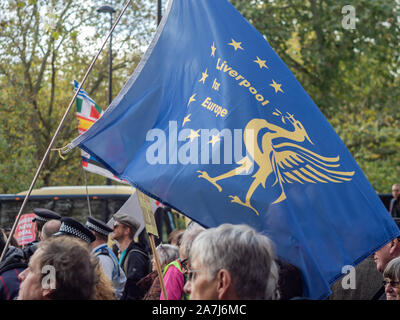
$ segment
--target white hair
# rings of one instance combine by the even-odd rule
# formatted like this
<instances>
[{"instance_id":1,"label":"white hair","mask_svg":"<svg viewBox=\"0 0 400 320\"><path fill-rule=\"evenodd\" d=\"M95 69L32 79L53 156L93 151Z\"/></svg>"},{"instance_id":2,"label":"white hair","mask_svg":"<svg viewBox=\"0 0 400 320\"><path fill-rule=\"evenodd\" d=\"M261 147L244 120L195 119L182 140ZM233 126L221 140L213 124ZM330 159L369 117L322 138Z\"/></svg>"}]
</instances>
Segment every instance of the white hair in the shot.
<instances>
[{"instance_id":1,"label":"white hair","mask_svg":"<svg viewBox=\"0 0 400 320\"><path fill-rule=\"evenodd\" d=\"M182 237L180 248L181 251L184 257L184 258L188 258L189 256L192 244L196 237L206 229L200 225L194 222L191 222L191 224L189 224Z\"/></svg>"},{"instance_id":2,"label":"white hair","mask_svg":"<svg viewBox=\"0 0 400 320\"><path fill-rule=\"evenodd\" d=\"M160 244L156 249L157 253L160 263L161 266L164 266L173 261L179 258L179 248L176 246L168 244Z\"/></svg>"},{"instance_id":3,"label":"white hair","mask_svg":"<svg viewBox=\"0 0 400 320\"><path fill-rule=\"evenodd\" d=\"M208 276L212 279L216 276L219 270L226 269L231 275L233 286L237 294L240 299L249 299L260 300L279 299L279 294L277 289L278 279L278 267L275 261L275 255L272 241L266 236L259 233L247 225L238 225L224 224L216 228L211 228L198 235L193 242L190 253L190 260L197 259L203 268L207 269Z\"/></svg>"},{"instance_id":4,"label":"white hair","mask_svg":"<svg viewBox=\"0 0 400 320\"><path fill-rule=\"evenodd\" d=\"M392 259L387 265L382 275L386 278L390 278L391 280L398 281L400 280L400 257L399 257Z\"/></svg>"}]
</instances>

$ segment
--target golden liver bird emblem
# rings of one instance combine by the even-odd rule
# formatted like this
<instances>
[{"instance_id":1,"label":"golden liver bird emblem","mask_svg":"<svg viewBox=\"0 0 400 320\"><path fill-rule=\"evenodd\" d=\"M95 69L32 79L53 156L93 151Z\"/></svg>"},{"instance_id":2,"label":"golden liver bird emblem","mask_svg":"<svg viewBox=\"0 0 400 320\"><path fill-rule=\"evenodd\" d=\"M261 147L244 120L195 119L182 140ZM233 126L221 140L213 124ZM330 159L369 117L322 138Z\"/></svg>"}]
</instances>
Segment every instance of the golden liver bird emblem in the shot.
<instances>
[{"instance_id":1,"label":"golden liver bird emblem","mask_svg":"<svg viewBox=\"0 0 400 320\"><path fill-rule=\"evenodd\" d=\"M326 157L315 153L299 145L306 140L313 144L301 122L295 119L292 114L281 115L283 124L288 120L293 127L293 130L288 130L274 124L270 123L264 119L252 119L246 126L243 135L244 143L247 150L247 156L238 162L239 166L230 171L215 177L210 177L206 171L196 171L201 174L197 177L205 179L211 183L221 192L223 188L217 183L221 180L233 177L249 171L255 162L258 166L256 173L252 176L253 180L243 202L237 195L230 195L231 202L250 208L259 216L257 209L252 206L251 201L253 194L260 185L265 189L267 179L271 174L275 176L275 181L271 186L279 185L281 192L280 196L272 204L276 204L286 199L284 184L301 183L340 183L351 180L355 172L353 171L340 171L336 169L340 166L339 161L340 157ZM261 149L258 144L258 136L261 130L268 129L263 135L261 141Z\"/></svg>"}]
</instances>

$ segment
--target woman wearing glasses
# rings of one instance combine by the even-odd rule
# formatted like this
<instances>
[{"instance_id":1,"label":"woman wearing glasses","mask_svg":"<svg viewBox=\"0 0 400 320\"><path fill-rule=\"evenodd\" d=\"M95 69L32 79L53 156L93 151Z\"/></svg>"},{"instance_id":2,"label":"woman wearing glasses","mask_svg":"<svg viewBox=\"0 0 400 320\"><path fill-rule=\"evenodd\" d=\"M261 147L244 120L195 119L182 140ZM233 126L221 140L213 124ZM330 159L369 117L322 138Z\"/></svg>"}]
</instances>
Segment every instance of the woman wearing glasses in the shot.
<instances>
[{"instance_id":1,"label":"woman wearing glasses","mask_svg":"<svg viewBox=\"0 0 400 320\"><path fill-rule=\"evenodd\" d=\"M400 300L400 257L398 257L390 261L386 267L383 274L384 278L384 279L383 283L385 287L385 291L387 300Z\"/></svg>"},{"instance_id":2,"label":"woman wearing glasses","mask_svg":"<svg viewBox=\"0 0 400 320\"><path fill-rule=\"evenodd\" d=\"M160 296L162 290L160 281L158 277L155 260L154 256L152 259L152 272L140 280L137 284L142 290L146 293L143 300L159 300ZM156 249L160 264L162 269L171 262L179 258L179 250L177 246L166 244L160 244Z\"/></svg>"}]
</instances>

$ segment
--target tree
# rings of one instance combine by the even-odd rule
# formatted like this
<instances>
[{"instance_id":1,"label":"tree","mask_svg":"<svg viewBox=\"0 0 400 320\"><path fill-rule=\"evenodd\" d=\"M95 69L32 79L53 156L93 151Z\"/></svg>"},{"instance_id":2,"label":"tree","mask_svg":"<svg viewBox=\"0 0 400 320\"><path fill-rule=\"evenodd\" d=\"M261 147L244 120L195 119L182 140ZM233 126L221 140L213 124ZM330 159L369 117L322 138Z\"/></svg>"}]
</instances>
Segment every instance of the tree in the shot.
<instances>
[{"instance_id":1,"label":"tree","mask_svg":"<svg viewBox=\"0 0 400 320\"><path fill-rule=\"evenodd\" d=\"M268 41L313 99L350 150L376 190L380 192L388 192L393 181L400 181L400 175L395 169L400 163L398 110L400 98L399 81L400 62L399 2L383 0L353 0L356 18L355 29L344 29L342 22L346 15L341 10L348 2L329 0L230 0L233 4ZM78 0L11 0L0 4L0 133L1 161L0 192L15 192L27 189L61 118L73 94L72 79L80 80L109 29L109 16L95 12L103 1L94 0L91 7ZM134 0L113 34L114 62L113 92L115 96L134 70L156 27L156 1ZM36 185L83 184L78 150L74 150L63 161L56 152L52 152ZM108 68L107 49L96 64L83 89L105 110L108 100ZM54 148L63 147L77 135L75 115L71 112ZM89 174L89 183L104 183L104 178ZM114 22L125 0L113 0L116 11Z\"/></svg>"},{"instance_id":2,"label":"tree","mask_svg":"<svg viewBox=\"0 0 400 320\"><path fill-rule=\"evenodd\" d=\"M2 148L1 171L5 173L0 179L0 192L17 192L28 187L73 94L72 79L81 79L99 46L99 38L104 39L109 27L108 17L95 12L101 2L96 0L93 7L86 6L83 1L69 0L60 1L26 0L12 0L0 5L0 9L4 14L0 18L0 117L2 124L0 135L0 147ZM150 26L155 24L155 18L149 12L154 8L146 1L136 1L128 10L129 17L124 18L125 27L120 27L122 31L115 38L114 88L117 93L127 77L127 71L132 73L141 53L140 49L147 40L152 30ZM44 165L36 187L61 184L83 184L78 153L76 150L73 154L62 161L57 152L52 152ZM84 87L103 108L107 108L108 58L105 50ZM78 135L75 115L71 112L64 127L61 131L54 147L62 147ZM91 174L91 182L103 184L105 179ZM123 1L115 1L115 8L121 10ZM136 19L133 28L132 19Z\"/></svg>"},{"instance_id":3,"label":"tree","mask_svg":"<svg viewBox=\"0 0 400 320\"><path fill-rule=\"evenodd\" d=\"M290 69L324 114L352 153L372 184L378 192L388 192L393 181L400 181L400 174L395 170L400 164L400 154L398 141L399 131L399 116L398 112L400 97L400 53L398 46L400 42L400 25L399 21L400 5L397 1L378 0L374 1L366 0L351 1L356 17L355 29L346 29L346 14L341 13L344 6L350 4L346 1L322 0L292 0L268 1L254 0L250 1L238 0L230 0L235 6L266 39Z\"/></svg>"}]
</instances>

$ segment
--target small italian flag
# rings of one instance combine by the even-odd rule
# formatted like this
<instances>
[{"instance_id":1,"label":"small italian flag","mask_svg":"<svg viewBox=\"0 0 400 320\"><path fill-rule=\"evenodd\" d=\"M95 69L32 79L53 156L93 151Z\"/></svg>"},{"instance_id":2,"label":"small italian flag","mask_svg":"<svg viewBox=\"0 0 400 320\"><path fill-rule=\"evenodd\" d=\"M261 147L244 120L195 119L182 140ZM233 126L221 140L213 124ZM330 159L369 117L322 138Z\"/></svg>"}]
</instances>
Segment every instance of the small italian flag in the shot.
<instances>
[{"instance_id":1,"label":"small italian flag","mask_svg":"<svg viewBox=\"0 0 400 320\"><path fill-rule=\"evenodd\" d=\"M101 116L103 114L103 110L95 103L83 89L81 89L78 94L76 98L76 106L77 110L76 113L78 121L78 127L79 135L88 130L92 124L98 120ZM128 184L126 181L120 179L115 176L99 162L92 156L83 150L82 151L82 165L84 169L90 172L95 173L114 180L121 183ZM75 92L79 87L79 83L74 79Z\"/></svg>"}]
</instances>

